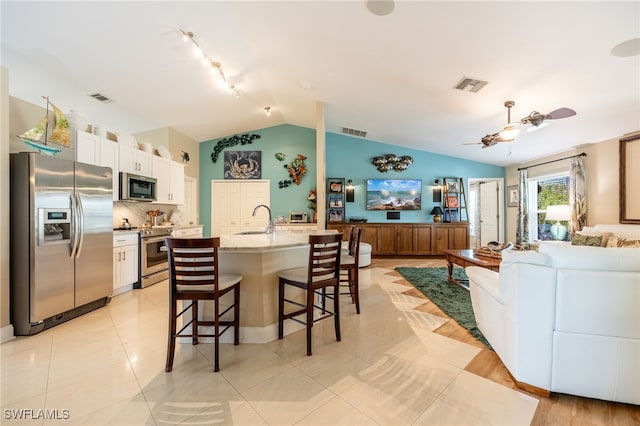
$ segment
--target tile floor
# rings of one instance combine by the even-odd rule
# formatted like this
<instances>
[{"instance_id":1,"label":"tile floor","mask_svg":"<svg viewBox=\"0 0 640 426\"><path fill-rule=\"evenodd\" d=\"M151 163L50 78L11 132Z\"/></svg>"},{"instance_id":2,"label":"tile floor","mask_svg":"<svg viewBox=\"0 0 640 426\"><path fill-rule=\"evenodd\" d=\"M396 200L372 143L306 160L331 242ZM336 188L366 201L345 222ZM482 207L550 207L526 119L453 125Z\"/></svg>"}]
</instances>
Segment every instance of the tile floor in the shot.
<instances>
[{"instance_id":1,"label":"tile floor","mask_svg":"<svg viewBox=\"0 0 640 426\"><path fill-rule=\"evenodd\" d=\"M1 424L138 425L198 424L269 425L348 425L494 424L530 425L539 400L464 370L480 348L433 333L447 319L412 309L425 301L403 294L408 288L395 282L400 279L387 269L373 266L361 270L361 314L357 316L349 298L342 298L342 341L336 343L331 320L319 322L314 328L314 356L306 357L303 330L266 344L221 345L221 372L212 372L212 344L179 344L172 373L165 373L168 291L165 283L115 296L108 306L36 335L19 338L1 345ZM15 419L20 413L28 419Z\"/></svg>"}]
</instances>

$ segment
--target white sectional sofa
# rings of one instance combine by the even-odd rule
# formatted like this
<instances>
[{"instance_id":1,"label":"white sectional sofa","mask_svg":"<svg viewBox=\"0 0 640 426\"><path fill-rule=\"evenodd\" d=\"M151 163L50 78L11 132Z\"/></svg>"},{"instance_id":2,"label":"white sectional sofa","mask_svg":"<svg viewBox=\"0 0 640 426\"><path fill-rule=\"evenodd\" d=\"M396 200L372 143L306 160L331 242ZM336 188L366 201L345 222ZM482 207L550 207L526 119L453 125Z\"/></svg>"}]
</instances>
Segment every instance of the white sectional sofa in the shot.
<instances>
[{"instance_id":1,"label":"white sectional sofa","mask_svg":"<svg viewBox=\"0 0 640 426\"><path fill-rule=\"evenodd\" d=\"M518 384L523 388L540 392L555 392L640 405L640 248L621 248L576 246L565 243L541 242L537 252L504 252L499 273L477 267L465 268L470 281L471 298L478 326ZM596 233L607 232L629 239L640 239L640 225L598 225L587 230Z\"/></svg>"}]
</instances>

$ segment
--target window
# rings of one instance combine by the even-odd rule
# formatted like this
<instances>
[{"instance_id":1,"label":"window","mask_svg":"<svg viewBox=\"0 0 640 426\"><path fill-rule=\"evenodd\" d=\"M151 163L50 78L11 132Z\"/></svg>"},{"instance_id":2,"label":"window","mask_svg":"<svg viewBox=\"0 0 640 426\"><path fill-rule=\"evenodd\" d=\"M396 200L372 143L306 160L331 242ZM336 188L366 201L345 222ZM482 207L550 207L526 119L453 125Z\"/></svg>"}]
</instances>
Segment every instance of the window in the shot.
<instances>
[{"instance_id":1,"label":"window","mask_svg":"<svg viewBox=\"0 0 640 426\"><path fill-rule=\"evenodd\" d=\"M545 220L547 206L554 205L569 205L569 172L562 174L535 178L528 181L529 203L529 234L531 240L553 240L550 231L552 223ZM562 221L561 224L568 226L568 221Z\"/></svg>"}]
</instances>

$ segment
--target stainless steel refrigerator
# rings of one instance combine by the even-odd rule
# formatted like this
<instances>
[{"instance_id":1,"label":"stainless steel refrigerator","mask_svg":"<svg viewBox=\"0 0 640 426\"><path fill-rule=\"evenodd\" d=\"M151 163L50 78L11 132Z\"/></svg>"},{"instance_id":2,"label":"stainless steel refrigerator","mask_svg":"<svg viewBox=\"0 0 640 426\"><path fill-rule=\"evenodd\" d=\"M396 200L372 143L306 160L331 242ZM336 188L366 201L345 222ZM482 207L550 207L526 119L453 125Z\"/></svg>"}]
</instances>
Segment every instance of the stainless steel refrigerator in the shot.
<instances>
[{"instance_id":1,"label":"stainless steel refrigerator","mask_svg":"<svg viewBox=\"0 0 640 426\"><path fill-rule=\"evenodd\" d=\"M15 335L31 335L102 306L109 302L113 287L113 233L112 172L110 168L90 165L36 153L17 153L10 156L11 177L10 181L11 279L11 317Z\"/></svg>"}]
</instances>

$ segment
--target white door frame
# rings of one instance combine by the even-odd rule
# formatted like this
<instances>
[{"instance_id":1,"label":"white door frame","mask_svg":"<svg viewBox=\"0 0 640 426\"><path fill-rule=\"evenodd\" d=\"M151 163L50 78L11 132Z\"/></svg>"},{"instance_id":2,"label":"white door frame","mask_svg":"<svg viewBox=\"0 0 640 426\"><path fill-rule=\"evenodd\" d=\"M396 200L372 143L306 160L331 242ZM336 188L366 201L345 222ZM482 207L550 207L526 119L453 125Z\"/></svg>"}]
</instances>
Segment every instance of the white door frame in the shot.
<instances>
[{"instance_id":1,"label":"white door frame","mask_svg":"<svg viewBox=\"0 0 640 426\"><path fill-rule=\"evenodd\" d=\"M498 230L499 242L506 243L505 238L505 226L506 228L505 219L506 215L504 199L504 178L469 178L468 183L469 187L473 183L481 183L492 182L494 181L498 183L497 199L499 219L498 220ZM469 221L471 222L475 219L473 217L469 217ZM494 200L490 202L496 202ZM482 200L479 201L482 203Z\"/></svg>"}]
</instances>

